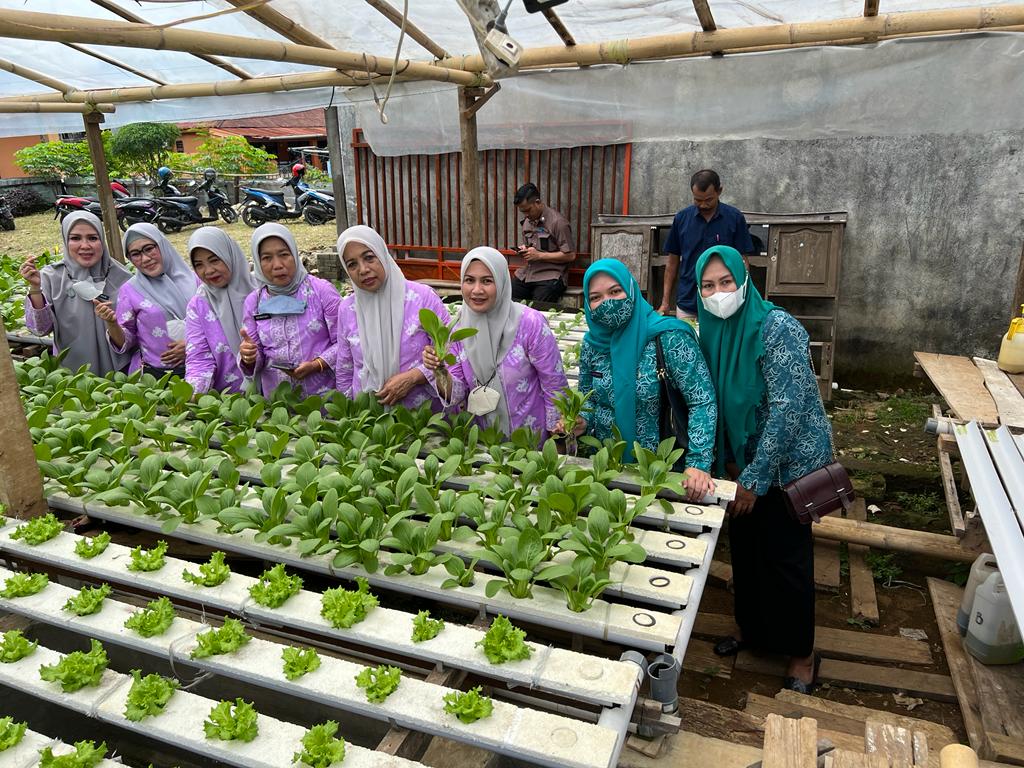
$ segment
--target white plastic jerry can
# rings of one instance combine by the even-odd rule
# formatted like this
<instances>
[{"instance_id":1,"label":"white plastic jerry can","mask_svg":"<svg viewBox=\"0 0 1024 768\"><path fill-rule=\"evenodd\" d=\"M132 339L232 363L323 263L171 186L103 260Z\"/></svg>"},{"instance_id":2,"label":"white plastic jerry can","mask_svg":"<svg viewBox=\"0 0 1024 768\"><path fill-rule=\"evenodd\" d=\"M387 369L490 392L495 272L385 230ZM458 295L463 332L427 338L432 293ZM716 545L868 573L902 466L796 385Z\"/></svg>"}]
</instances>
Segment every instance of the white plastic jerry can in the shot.
<instances>
[{"instance_id":1,"label":"white plastic jerry can","mask_svg":"<svg viewBox=\"0 0 1024 768\"><path fill-rule=\"evenodd\" d=\"M1012 664L1024 659L1024 644L1012 612L1009 596L1001 575L998 571L989 576L981 586L976 590L965 645L968 651L983 664Z\"/></svg>"},{"instance_id":2,"label":"white plastic jerry can","mask_svg":"<svg viewBox=\"0 0 1024 768\"><path fill-rule=\"evenodd\" d=\"M1011 322L1007 332L1002 338L997 363L999 368L1006 372L1015 374L1024 372L1024 305L1021 306L1022 316L1014 318Z\"/></svg>"},{"instance_id":3,"label":"white plastic jerry can","mask_svg":"<svg viewBox=\"0 0 1024 768\"><path fill-rule=\"evenodd\" d=\"M998 570L995 557L989 553L983 553L977 557L971 568L961 603L957 613L957 625L961 636L966 634L972 606L977 588L993 573Z\"/></svg>"}]
</instances>

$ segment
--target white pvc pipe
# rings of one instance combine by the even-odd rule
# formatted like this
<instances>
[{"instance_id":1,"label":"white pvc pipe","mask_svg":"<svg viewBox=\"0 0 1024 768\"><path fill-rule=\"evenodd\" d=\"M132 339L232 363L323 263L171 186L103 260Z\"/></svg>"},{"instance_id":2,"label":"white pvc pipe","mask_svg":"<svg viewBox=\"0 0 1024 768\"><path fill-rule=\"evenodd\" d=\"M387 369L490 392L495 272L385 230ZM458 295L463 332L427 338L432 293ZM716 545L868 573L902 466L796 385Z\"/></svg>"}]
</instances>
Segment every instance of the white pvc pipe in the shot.
<instances>
[{"instance_id":1,"label":"white pvc pipe","mask_svg":"<svg viewBox=\"0 0 1024 768\"><path fill-rule=\"evenodd\" d=\"M1024 530L1024 459L1015 446L1013 436L1004 425L993 431L985 430L984 435L989 449L1020 525Z\"/></svg>"},{"instance_id":2,"label":"white pvc pipe","mask_svg":"<svg viewBox=\"0 0 1024 768\"><path fill-rule=\"evenodd\" d=\"M696 619L704 588L705 588L719 533L719 529L714 529L697 537L707 543L706 551L703 563L691 571L693 580L690 597L687 608L674 612L681 620L672 653L678 663L682 668L683 660Z\"/></svg>"}]
</instances>

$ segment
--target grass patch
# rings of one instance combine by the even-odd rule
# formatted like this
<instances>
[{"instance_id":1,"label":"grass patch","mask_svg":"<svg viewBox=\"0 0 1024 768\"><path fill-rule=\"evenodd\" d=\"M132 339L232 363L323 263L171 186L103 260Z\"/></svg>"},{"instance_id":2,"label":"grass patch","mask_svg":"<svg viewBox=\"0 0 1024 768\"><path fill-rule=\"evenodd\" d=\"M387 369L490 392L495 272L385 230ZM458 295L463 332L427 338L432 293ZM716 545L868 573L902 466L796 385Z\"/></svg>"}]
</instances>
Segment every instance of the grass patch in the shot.
<instances>
[{"instance_id":1,"label":"grass patch","mask_svg":"<svg viewBox=\"0 0 1024 768\"><path fill-rule=\"evenodd\" d=\"M915 493L897 492L893 497L903 513L899 516L911 527L917 529L924 529L944 526L947 515L944 501L934 492Z\"/></svg>"},{"instance_id":2,"label":"grass patch","mask_svg":"<svg viewBox=\"0 0 1024 768\"><path fill-rule=\"evenodd\" d=\"M889 397L879 409L878 415L881 420L888 420L901 425L921 428L931 412L930 404L922 399L904 395Z\"/></svg>"},{"instance_id":3,"label":"grass patch","mask_svg":"<svg viewBox=\"0 0 1024 768\"><path fill-rule=\"evenodd\" d=\"M892 581L902 575L903 569L899 561L896 553L879 553L872 550L867 554L866 561L869 568L871 569L874 579L885 586L890 586Z\"/></svg>"}]
</instances>

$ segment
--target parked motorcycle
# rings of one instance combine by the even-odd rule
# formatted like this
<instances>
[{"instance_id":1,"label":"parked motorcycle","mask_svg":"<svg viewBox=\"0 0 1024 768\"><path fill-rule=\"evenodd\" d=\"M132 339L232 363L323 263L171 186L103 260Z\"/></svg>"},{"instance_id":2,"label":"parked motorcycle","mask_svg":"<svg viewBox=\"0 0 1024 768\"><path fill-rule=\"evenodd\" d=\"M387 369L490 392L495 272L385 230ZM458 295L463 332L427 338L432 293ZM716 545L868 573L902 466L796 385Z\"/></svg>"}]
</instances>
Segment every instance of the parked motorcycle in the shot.
<instances>
[{"instance_id":1,"label":"parked motorcycle","mask_svg":"<svg viewBox=\"0 0 1024 768\"><path fill-rule=\"evenodd\" d=\"M306 187L304 193L300 197L297 203L307 224L314 226L322 225L334 218L336 214L335 205L333 194L324 190L318 190Z\"/></svg>"},{"instance_id":2,"label":"parked motorcycle","mask_svg":"<svg viewBox=\"0 0 1024 768\"><path fill-rule=\"evenodd\" d=\"M302 181L305 171L305 166L299 162L292 166L290 179L284 183L281 187L292 187L296 198L294 209L286 205L284 192L274 192L250 187L241 189L246 195L241 214L243 221L249 226L255 228L266 222L303 217L303 198L308 187Z\"/></svg>"},{"instance_id":3,"label":"parked motorcycle","mask_svg":"<svg viewBox=\"0 0 1024 768\"><path fill-rule=\"evenodd\" d=\"M77 196L69 194L63 180L60 182L62 193L55 199L55 219L58 218L62 221L68 214L78 211L87 211L102 219L102 208L97 197ZM130 197L127 188L119 182L113 181L110 185L115 202Z\"/></svg>"},{"instance_id":4,"label":"parked motorcycle","mask_svg":"<svg viewBox=\"0 0 1024 768\"><path fill-rule=\"evenodd\" d=\"M10 207L5 197L0 196L0 229L7 231L13 231L16 227L14 218Z\"/></svg>"},{"instance_id":5,"label":"parked motorcycle","mask_svg":"<svg viewBox=\"0 0 1024 768\"><path fill-rule=\"evenodd\" d=\"M197 195L166 194L168 192L179 192L170 182L170 169L161 168L166 174L157 173L160 179L158 187L165 195L154 199L159 209L156 222L161 231L168 233L180 231L184 227L196 224L205 224L222 219L229 224L237 221L238 215L230 203L225 193L215 184L217 177L216 171L210 167L204 171L204 182L190 191L194 193L206 192L209 214L204 217Z\"/></svg>"}]
</instances>

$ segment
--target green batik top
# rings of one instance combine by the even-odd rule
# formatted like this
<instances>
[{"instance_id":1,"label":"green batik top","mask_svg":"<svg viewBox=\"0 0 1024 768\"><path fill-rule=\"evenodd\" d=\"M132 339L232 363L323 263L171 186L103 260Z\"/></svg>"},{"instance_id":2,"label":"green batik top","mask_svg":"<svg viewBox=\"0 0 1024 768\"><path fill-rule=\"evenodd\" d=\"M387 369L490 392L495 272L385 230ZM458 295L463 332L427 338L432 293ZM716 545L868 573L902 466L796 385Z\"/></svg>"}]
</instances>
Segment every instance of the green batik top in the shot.
<instances>
[{"instance_id":1,"label":"green batik top","mask_svg":"<svg viewBox=\"0 0 1024 768\"><path fill-rule=\"evenodd\" d=\"M710 472L716 435L717 409L714 389L707 366L696 339L686 330L665 331L660 337L665 363L675 386L682 394L688 406L688 450L685 459L686 465ZM589 405L587 432L600 439L611 437L614 420L614 397L610 354L598 351L584 340L581 348L578 389L582 395L593 390ZM653 338L645 347L638 366L636 408L636 442L650 450L656 450L659 441L660 388L656 373L656 347Z\"/></svg>"}]
</instances>

